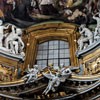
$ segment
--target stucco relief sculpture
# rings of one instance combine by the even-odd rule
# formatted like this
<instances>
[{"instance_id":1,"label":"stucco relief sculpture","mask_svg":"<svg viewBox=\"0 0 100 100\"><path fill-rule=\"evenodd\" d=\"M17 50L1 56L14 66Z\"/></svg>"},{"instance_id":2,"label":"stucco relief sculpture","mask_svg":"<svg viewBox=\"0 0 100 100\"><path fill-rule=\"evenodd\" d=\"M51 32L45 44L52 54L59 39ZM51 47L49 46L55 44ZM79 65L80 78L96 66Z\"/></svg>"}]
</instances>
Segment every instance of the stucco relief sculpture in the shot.
<instances>
[{"instance_id":1,"label":"stucco relief sculpture","mask_svg":"<svg viewBox=\"0 0 100 100\"><path fill-rule=\"evenodd\" d=\"M78 42L79 47L79 51L80 51L87 48L90 44L91 45L97 41L99 41L100 39L100 13L99 12L97 13L93 16L93 19L97 21L97 24L94 31L93 32L83 24L79 27L79 32L81 36L80 37L77 42ZM89 42L88 44L86 43Z\"/></svg>"},{"instance_id":2,"label":"stucco relief sculpture","mask_svg":"<svg viewBox=\"0 0 100 100\"><path fill-rule=\"evenodd\" d=\"M16 80L17 74L17 69L13 69L12 67L4 66L0 64L0 82L6 82L10 81L8 82L15 81Z\"/></svg>"},{"instance_id":3,"label":"stucco relief sculpture","mask_svg":"<svg viewBox=\"0 0 100 100\"><path fill-rule=\"evenodd\" d=\"M98 28L100 34L100 12L99 12L97 13L93 16L93 19L97 21L97 25L96 28Z\"/></svg>"},{"instance_id":4,"label":"stucco relief sculpture","mask_svg":"<svg viewBox=\"0 0 100 100\"><path fill-rule=\"evenodd\" d=\"M0 49L7 53L13 54L16 55L20 55L24 57L25 55L25 53L23 51L24 47L24 43L21 38L22 34L22 30L21 29L16 27L15 25L9 24L5 27L6 26L2 25L3 23L1 19L0 21ZM11 28L11 32L7 31L8 32L4 32L4 29L10 30L8 29Z\"/></svg>"},{"instance_id":5,"label":"stucco relief sculpture","mask_svg":"<svg viewBox=\"0 0 100 100\"><path fill-rule=\"evenodd\" d=\"M82 25L79 27L79 31L81 35L79 39L78 40L79 49L80 51L84 49L84 47L85 49L87 44L85 43L89 42L88 46L89 45L92 45L93 41L93 35L92 31L85 26L86 25Z\"/></svg>"},{"instance_id":6,"label":"stucco relief sculpture","mask_svg":"<svg viewBox=\"0 0 100 100\"><path fill-rule=\"evenodd\" d=\"M54 93L56 91L55 88L57 88L60 84L61 82L65 82L65 80L71 76L72 72L70 68L65 68L67 69L61 68L63 70L56 71L58 72L52 73L49 69L49 74L43 73L44 76L49 79L48 86L46 88L43 92L43 94L45 94L46 95L51 89Z\"/></svg>"},{"instance_id":7,"label":"stucco relief sculpture","mask_svg":"<svg viewBox=\"0 0 100 100\"><path fill-rule=\"evenodd\" d=\"M99 41L100 39L100 28L95 27L97 28L95 28L94 37L94 42Z\"/></svg>"},{"instance_id":8,"label":"stucco relief sculpture","mask_svg":"<svg viewBox=\"0 0 100 100\"><path fill-rule=\"evenodd\" d=\"M3 21L1 19L0 22L0 47L4 46L3 45L3 39L4 33L4 29L8 29L9 25L7 27L3 25Z\"/></svg>"},{"instance_id":9,"label":"stucco relief sculpture","mask_svg":"<svg viewBox=\"0 0 100 100\"><path fill-rule=\"evenodd\" d=\"M94 36L94 40L96 41L100 39L100 11L99 13L95 13L97 14L93 16L93 20L94 18L97 22L97 25L95 29Z\"/></svg>"},{"instance_id":10,"label":"stucco relief sculpture","mask_svg":"<svg viewBox=\"0 0 100 100\"><path fill-rule=\"evenodd\" d=\"M88 73L88 74L92 75L90 74L95 74L100 72L100 57L97 57L93 62L89 62L87 67Z\"/></svg>"},{"instance_id":11,"label":"stucco relief sculpture","mask_svg":"<svg viewBox=\"0 0 100 100\"><path fill-rule=\"evenodd\" d=\"M28 83L34 80L34 81L38 79L38 74L39 72L38 65L34 65L33 67L35 68L29 68L29 64L28 67L28 69L26 70L28 70L26 75L21 78L23 79L27 82L25 83Z\"/></svg>"}]
</instances>

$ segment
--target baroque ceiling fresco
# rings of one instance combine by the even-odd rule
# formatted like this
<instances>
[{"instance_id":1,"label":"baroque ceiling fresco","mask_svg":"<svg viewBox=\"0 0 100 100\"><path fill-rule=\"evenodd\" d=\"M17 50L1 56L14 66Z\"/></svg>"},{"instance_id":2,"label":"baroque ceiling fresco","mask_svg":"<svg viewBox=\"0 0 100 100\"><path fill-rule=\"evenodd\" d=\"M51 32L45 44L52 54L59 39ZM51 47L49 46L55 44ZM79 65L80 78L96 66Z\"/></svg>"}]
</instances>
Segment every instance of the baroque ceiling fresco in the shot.
<instances>
[{"instance_id":1,"label":"baroque ceiling fresco","mask_svg":"<svg viewBox=\"0 0 100 100\"><path fill-rule=\"evenodd\" d=\"M42 22L47 21L54 21L59 20L70 23L81 24L94 24L95 22L92 17L94 15L98 12L99 12L100 8L100 1L98 0L49 0L51 1L45 0L44 1L38 0L0 0L0 16L4 21L5 22L10 22L15 24L21 27L27 27L27 26ZM49 3L49 7L48 5ZM26 23L27 21L27 25Z\"/></svg>"},{"instance_id":2,"label":"baroque ceiling fresco","mask_svg":"<svg viewBox=\"0 0 100 100\"><path fill-rule=\"evenodd\" d=\"M100 100L100 0L0 0L0 100L47 100L47 99L52 100Z\"/></svg>"}]
</instances>

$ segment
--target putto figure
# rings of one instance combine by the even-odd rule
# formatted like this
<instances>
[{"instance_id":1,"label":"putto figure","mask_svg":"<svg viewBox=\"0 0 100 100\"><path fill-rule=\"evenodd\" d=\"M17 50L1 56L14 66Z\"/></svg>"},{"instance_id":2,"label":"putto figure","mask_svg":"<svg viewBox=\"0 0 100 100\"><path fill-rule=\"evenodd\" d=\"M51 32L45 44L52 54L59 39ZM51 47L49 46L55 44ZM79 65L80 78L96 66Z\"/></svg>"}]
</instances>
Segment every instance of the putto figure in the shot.
<instances>
[{"instance_id":1,"label":"putto figure","mask_svg":"<svg viewBox=\"0 0 100 100\"><path fill-rule=\"evenodd\" d=\"M28 83L32 81L37 79L38 78L39 68L38 70L38 65L34 65L33 67L35 68L29 68L29 64L28 66L28 70L26 75L21 78L25 80L27 79L26 83Z\"/></svg>"}]
</instances>

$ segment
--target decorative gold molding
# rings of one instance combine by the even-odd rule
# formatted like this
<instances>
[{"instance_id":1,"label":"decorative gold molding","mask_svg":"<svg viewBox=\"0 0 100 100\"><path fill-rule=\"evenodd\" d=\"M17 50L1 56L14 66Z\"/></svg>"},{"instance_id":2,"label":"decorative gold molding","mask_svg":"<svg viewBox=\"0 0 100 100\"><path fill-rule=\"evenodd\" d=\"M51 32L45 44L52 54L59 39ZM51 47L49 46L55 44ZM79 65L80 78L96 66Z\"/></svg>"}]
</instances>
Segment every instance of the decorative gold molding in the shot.
<instances>
[{"instance_id":1,"label":"decorative gold molding","mask_svg":"<svg viewBox=\"0 0 100 100\"><path fill-rule=\"evenodd\" d=\"M37 50L38 44L49 40L61 40L68 41L70 45L70 49L71 63L72 66L76 66L78 65L78 61L75 54L77 47L75 41L77 37L77 35L78 35L76 31L77 27L78 26L74 26L76 25L60 22L56 22L58 23L53 22L55 23L45 23L38 25L30 27L27 29L26 30L26 31L28 35L28 44L26 50L26 57L24 65L26 68L29 63L31 67L32 66L36 63L35 62L37 53Z\"/></svg>"},{"instance_id":2,"label":"decorative gold molding","mask_svg":"<svg viewBox=\"0 0 100 100\"><path fill-rule=\"evenodd\" d=\"M96 57L100 56L100 49L95 50L97 51L91 52L93 53L86 55L83 59L84 64L85 63L91 60L91 59L98 58Z\"/></svg>"},{"instance_id":3,"label":"decorative gold molding","mask_svg":"<svg viewBox=\"0 0 100 100\"><path fill-rule=\"evenodd\" d=\"M17 67L18 63L17 61L9 59L10 58L7 58L0 56L0 64L4 64L5 65Z\"/></svg>"}]
</instances>

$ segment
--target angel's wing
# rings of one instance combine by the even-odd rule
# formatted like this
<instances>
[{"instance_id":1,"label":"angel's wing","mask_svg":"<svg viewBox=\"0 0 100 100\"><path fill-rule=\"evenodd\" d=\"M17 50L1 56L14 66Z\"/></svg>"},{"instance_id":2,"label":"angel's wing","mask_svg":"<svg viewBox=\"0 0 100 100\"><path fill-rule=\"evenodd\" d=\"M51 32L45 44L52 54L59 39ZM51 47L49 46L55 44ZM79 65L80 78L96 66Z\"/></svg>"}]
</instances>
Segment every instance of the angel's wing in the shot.
<instances>
[{"instance_id":1,"label":"angel's wing","mask_svg":"<svg viewBox=\"0 0 100 100\"><path fill-rule=\"evenodd\" d=\"M66 78L65 76L61 77L63 76L59 77L59 81L61 82L65 82Z\"/></svg>"},{"instance_id":2,"label":"angel's wing","mask_svg":"<svg viewBox=\"0 0 100 100\"><path fill-rule=\"evenodd\" d=\"M65 82L66 80L66 79L70 78L71 75L70 74L68 75L64 75L59 77L59 81L61 82Z\"/></svg>"},{"instance_id":3,"label":"angel's wing","mask_svg":"<svg viewBox=\"0 0 100 100\"><path fill-rule=\"evenodd\" d=\"M50 74L43 73L44 76L49 79L53 79L53 76Z\"/></svg>"}]
</instances>

